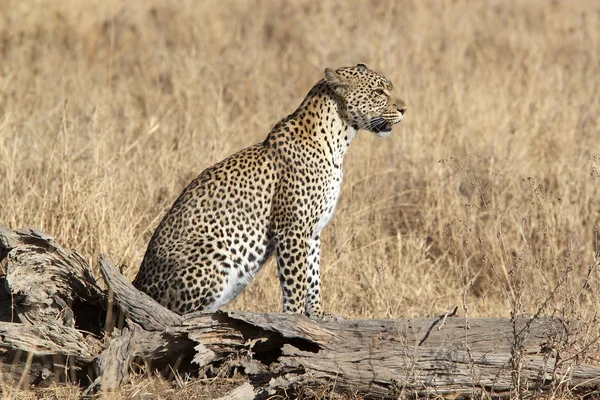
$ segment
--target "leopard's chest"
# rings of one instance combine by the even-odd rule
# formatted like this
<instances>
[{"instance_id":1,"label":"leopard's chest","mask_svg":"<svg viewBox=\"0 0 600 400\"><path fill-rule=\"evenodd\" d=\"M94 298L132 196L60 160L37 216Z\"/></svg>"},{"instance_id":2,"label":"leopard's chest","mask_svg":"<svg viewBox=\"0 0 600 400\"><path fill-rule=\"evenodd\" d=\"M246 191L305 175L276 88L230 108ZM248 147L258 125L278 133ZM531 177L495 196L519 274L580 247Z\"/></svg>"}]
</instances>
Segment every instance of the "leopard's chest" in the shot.
<instances>
[{"instance_id":1,"label":"leopard's chest","mask_svg":"<svg viewBox=\"0 0 600 400\"><path fill-rule=\"evenodd\" d=\"M323 199L320 209L321 211L317 224L313 232L313 237L319 236L322 230L330 221L334 214L339 198L343 176L343 172L341 166L339 167L334 167L331 174L324 184Z\"/></svg>"}]
</instances>

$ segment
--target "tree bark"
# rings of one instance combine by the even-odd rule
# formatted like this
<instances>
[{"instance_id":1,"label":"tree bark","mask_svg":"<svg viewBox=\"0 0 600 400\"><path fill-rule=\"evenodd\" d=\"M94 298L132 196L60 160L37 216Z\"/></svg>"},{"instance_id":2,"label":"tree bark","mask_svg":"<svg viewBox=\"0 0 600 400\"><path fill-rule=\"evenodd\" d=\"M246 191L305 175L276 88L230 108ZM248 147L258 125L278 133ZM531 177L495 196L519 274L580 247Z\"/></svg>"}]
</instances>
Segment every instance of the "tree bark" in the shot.
<instances>
[{"instance_id":1,"label":"tree bark","mask_svg":"<svg viewBox=\"0 0 600 400\"><path fill-rule=\"evenodd\" d=\"M106 305L106 296L94 278L88 264L78 252L65 250L50 236L30 229L8 230L0 224L0 262L6 254L7 264L5 282L5 289L11 294L12 300L11 320L16 320L28 325L36 325L51 321L70 327L76 327L99 334L103 320L99 324L98 319L105 316L100 310ZM79 313L79 318L74 318L74 312Z\"/></svg>"},{"instance_id":2,"label":"tree bark","mask_svg":"<svg viewBox=\"0 0 600 400\"><path fill-rule=\"evenodd\" d=\"M86 374L88 365L93 362L102 346L98 340L91 336L86 337L82 331L54 323L49 323L34 325L15 323L0 322L0 370L2 374L2 381L5 385L18 383L20 387L33 384L44 387L49 386L52 382L68 380L75 381L79 374Z\"/></svg>"},{"instance_id":3,"label":"tree bark","mask_svg":"<svg viewBox=\"0 0 600 400\"><path fill-rule=\"evenodd\" d=\"M420 396L469 397L484 394L494 397L507 397L520 387L538 393L558 393L569 390L588 394L600 387L600 367L584 356L598 356L595 341L575 342L576 328L559 319L520 316L516 319L451 317L372 320L363 319L316 322L300 315L264 314L230 311L184 315L174 314L134 288L103 255L100 259L101 273L118 306L128 315L128 327L114 332L108 344L98 341L99 334L76 328L93 313L100 333L108 296L99 288L83 258L61 248L51 237L31 230L10 231L0 226L0 262L4 257L11 290L18 287L17 315L24 323L0 322L0 358L3 376L18 382L43 383L69 374L73 377L90 376L92 366L97 375L87 391L112 390L129 381L130 367L134 360L143 360L153 370L210 376L218 370L225 374L235 371L247 377L247 382L224 398L265 398L275 394L324 393L380 398ZM28 292L29 282L46 283L41 296L39 288ZM13 270L27 267L28 275ZM77 301L87 307L70 308ZM1 310L6 316L12 312Z\"/></svg>"}]
</instances>

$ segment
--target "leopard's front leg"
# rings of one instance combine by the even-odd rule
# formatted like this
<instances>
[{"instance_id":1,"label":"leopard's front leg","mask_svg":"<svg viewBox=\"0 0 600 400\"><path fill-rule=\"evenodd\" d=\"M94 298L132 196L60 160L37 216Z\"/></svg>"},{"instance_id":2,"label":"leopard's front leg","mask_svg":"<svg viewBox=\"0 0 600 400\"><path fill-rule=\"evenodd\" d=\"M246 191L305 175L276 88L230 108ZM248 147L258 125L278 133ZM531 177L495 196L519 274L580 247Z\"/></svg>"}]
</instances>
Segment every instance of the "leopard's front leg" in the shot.
<instances>
[{"instance_id":1,"label":"leopard's front leg","mask_svg":"<svg viewBox=\"0 0 600 400\"><path fill-rule=\"evenodd\" d=\"M320 237L317 237L310 240L309 244L308 267L306 282L307 292L305 306L306 313L311 319L334 320L340 320L348 317L345 316L341 316L325 312L322 305L321 294L320 263Z\"/></svg>"},{"instance_id":2,"label":"leopard's front leg","mask_svg":"<svg viewBox=\"0 0 600 400\"><path fill-rule=\"evenodd\" d=\"M309 239L304 238L301 234L297 233L283 234L277 240L277 254L278 274L281 286L283 298L283 312L288 313L303 313L305 309L306 295L306 283L308 262L307 259L309 251Z\"/></svg>"},{"instance_id":3,"label":"leopard's front leg","mask_svg":"<svg viewBox=\"0 0 600 400\"><path fill-rule=\"evenodd\" d=\"M309 241L308 262L308 268L306 282L307 292L305 304L305 313L311 318L323 318L324 314L321 300L320 285L320 237L318 236Z\"/></svg>"}]
</instances>

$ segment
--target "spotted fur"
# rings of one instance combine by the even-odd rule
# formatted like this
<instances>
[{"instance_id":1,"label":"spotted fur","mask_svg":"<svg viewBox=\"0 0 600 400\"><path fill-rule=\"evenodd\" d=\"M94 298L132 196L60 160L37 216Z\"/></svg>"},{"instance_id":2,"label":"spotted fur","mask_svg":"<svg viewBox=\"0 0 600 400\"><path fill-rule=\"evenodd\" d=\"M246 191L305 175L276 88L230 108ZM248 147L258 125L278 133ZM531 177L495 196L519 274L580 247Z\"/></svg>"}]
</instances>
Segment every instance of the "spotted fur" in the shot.
<instances>
[{"instance_id":1,"label":"spotted fur","mask_svg":"<svg viewBox=\"0 0 600 400\"><path fill-rule=\"evenodd\" d=\"M149 244L134 285L168 308L180 314L201 310L210 311L220 308L235 298L248 284L272 254L276 253L279 278L283 295L283 312L304 313L313 318L323 318L320 283L320 234L332 217L338 200L343 175L342 168L343 159L357 132L362 129L371 131L382 137L388 136L393 125L402 120L407 105L395 93L392 83L382 75L361 64L336 70L326 69L324 78L313 87L296 111L275 125L264 142L251 146L208 168L189 184L160 223Z\"/></svg>"}]
</instances>

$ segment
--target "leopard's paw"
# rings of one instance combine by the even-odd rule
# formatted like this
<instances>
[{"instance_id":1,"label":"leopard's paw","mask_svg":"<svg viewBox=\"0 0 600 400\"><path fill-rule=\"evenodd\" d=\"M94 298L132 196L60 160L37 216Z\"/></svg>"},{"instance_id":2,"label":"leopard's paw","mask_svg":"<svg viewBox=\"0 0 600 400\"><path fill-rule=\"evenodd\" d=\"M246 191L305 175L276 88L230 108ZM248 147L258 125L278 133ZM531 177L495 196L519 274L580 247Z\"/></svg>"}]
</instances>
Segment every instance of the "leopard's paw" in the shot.
<instances>
[{"instance_id":1,"label":"leopard's paw","mask_svg":"<svg viewBox=\"0 0 600 400\"><path fill-rule=\"evenodd\" d=\"M310 316L310 318L316 321L326 321L324 322L333 321L339 321L350 318L346 315L341 315L333 314L325 312L323 312L319 314L321 315L316 315Z\"/></svg>"}]
</instances>

